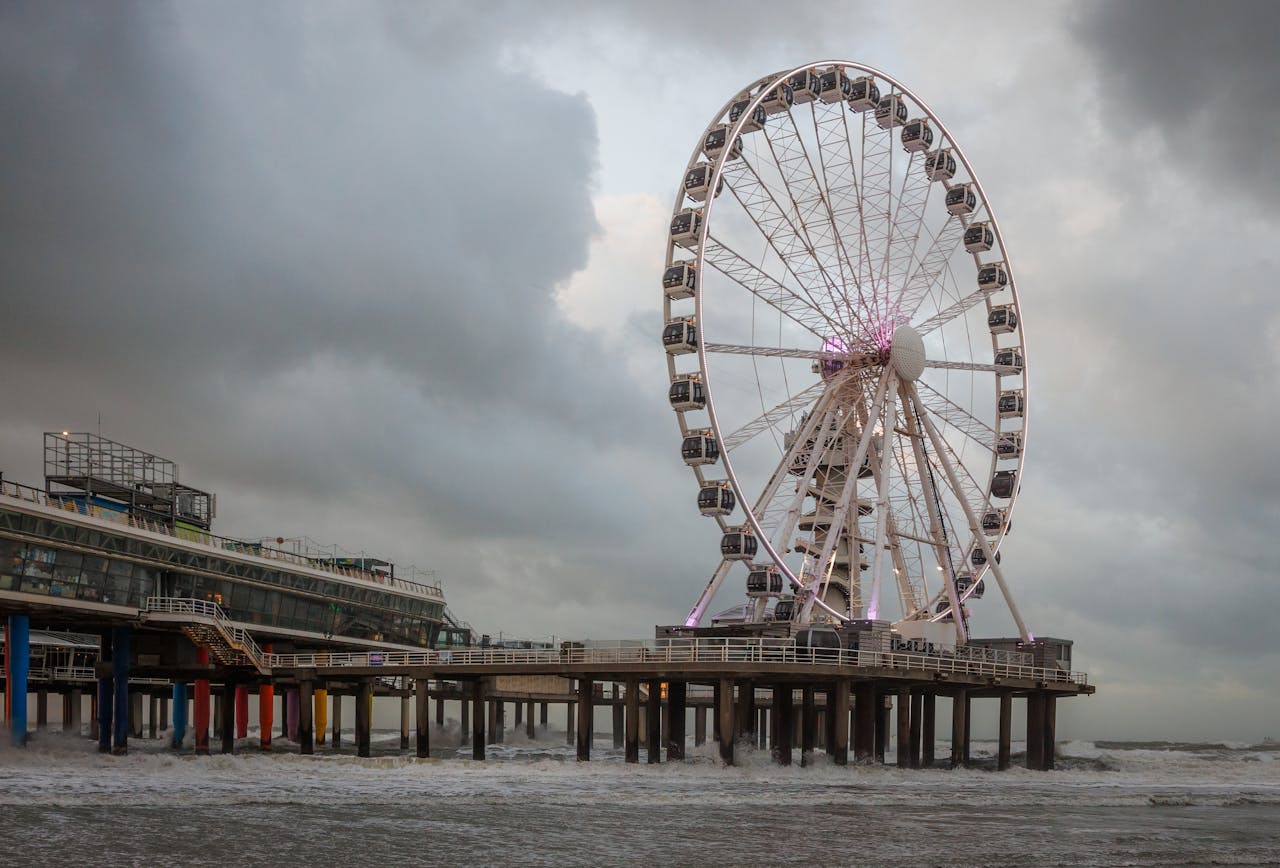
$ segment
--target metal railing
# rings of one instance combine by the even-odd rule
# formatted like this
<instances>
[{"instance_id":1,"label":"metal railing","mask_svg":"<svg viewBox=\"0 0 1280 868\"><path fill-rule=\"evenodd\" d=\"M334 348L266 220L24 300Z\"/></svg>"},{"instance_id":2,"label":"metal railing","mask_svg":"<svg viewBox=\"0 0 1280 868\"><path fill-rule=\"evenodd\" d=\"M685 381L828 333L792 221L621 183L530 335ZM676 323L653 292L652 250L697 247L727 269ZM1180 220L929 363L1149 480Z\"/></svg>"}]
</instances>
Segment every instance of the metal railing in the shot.
<instances>
[{"instance_id":1,"label":"metal railing","mask_svg":"<svg viewBox=\"0 0 1280 868\"><path fill-rule=\"evenodd\" d=\"M826 665L914 670L983 677L1016 678L1055 683L1087 684L1087 674L1018 663L968 659L954 656L863 650L821 649L801 647L789 640L751 639L729 639L710 642L682 639L673 639L641 644L623 643L546 650L528 649L483 649L400 652L354 652L315 654L266 654L266 663L273 668L327 668L387 666L526 665L731 663Z\"/></svg>"},{"instance_id":2,"label":"metal railing","mask_svg":"<svg viewBox=\"0 0 1280 868\"><path fill-rule=\"evenodd\" d=\"M182 615L194 618L208 619L220 632L229 647L242 653L252 661L256 668L265 672L269 667L267 660L271 655L266 655L246 629L238 626L229 619L219 605L211 601L185 598L151 597L146 600L145 611L148 613Z\"/></svg>"},{"instance_id":3,"label":"metal railing","mask_svg":"<svg viewBox=\"0 0 1280 868\"><path fill-rule=\"evenodd\" d=\"M213 548L272 561L282 562L381 586L388 586L420 596L443 599L443 590L438 586L413 582L398 578L384 577L368 571L345 567L282 550L186 528L176 528L164 522L156 521L140 516L99 507L68 496L50 495L44 490L0 479L0 495L18 500L167 536L184 542L200 544Z\"/></svg>"}]
</instances>

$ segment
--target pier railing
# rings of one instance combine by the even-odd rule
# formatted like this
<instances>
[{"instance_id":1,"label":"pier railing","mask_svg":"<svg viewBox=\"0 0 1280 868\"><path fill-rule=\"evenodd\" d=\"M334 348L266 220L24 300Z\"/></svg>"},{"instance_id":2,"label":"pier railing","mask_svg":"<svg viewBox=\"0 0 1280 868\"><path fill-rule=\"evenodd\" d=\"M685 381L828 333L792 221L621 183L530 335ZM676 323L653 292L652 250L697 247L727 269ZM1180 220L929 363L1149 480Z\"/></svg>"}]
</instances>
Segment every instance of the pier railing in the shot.
<instances>
[{"instance_id":1,"label":"pier railing","mask_svg":"<svg viewBox=\"0 0 1280 868\"><path fill-rule=\"evenodd\" d=\"M1087 684L1087 674L1006 661L982 660L946 654L903 653L871 650L821 649L797 646L793 641L781 639L727 639L708 642L684 639L670 639L646 643L627 642L555 649L480 649L398 652L367 652L265 655L265 662L271 669L431 666L575 665L717 663L768 663L826 666L871 667L1001 678L1017 678L1052 683Z\"/></svg>"},{"instance_id":2,"label":"pier railing","mask_svg":"<svg viewBox=\"0 0 1280 868\"><path fill-rule=\"evenodd\" d=\"M269 666L268 655L264 653L247 630L231 621L219 605L211 601L189 598L151 597L146 600L146 613L151 614L175 615L191 619L200 619L215 627L230 648L243 654L261 671L266 671Z\"/></svg>"}]
</instances>

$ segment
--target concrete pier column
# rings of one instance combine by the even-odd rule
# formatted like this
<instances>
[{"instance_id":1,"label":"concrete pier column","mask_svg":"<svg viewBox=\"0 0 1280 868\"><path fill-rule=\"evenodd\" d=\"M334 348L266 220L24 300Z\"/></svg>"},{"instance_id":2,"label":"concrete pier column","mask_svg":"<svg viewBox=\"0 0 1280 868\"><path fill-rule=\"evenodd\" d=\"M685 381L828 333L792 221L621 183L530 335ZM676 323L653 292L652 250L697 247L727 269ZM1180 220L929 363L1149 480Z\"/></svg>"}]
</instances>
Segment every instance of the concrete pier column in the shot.
<instances>
[{"instance_id":1,"label":"concrete pier column","mask_svg":"<svg viewBox=\"0 0 1280 868\"><path fill-rule=\"evenodd\" d=\"M802 689L801 761L802 767L811 764L813 760L812 754L816 746L817 734L817 720L815 696L815 690L813 684L805 684Z\"/></svg>"},{"instance_id":2,"label":"concrete pier column","mask_svg":"<svg viewBox=\"0 0 1280 868\"><path fill-rule=\"evenodd\" d=\"M719 680L717 716L719 727L719 738L720 756L725 765L734 765L735 737L735 720L734 684L731 679L723 678Z\"/></svg>"},{"instance_id":3,"label":"concrete pier column","mask_svg":"<svg viewBox=\"0 0 1280 868\"><path fill-rule=\"evenodd\" d=\"M362 757L371 757L371 739L373 687L372 681L366 678L360 681L356 698L356 736L357 756Z\"/></svg>"},{"instance_id":4,"label":"concrete pier column","mask_svg":"<svg viewBox=\"0 0 1280 868\"><path fill-rule=\"evenodd\" d=\"M959 689L952 697L951 751L950 766L954 768L964 765L965 750L968 738L966 730L966 716L965 712L967 695L967 690Z\"/></svg>"},{"instance_id":5,"label":"concrete pier column","mask_svg":"<svg viewBox=\"0 0 1280 868\"><path fill-rule=\"evenodd\" d=\"M9 726L11 743L15 746L24 746L27 741L27 700L30 665L30 646L29 617L25 615L10 615L7 620L4 670L5 678L5 720ZM110 717L108 716L106 728L110 730Z\"/></svg>"},{"instance_id":6,"label":"concrete pier column","mask_svg":"<svg viewBox=\"0 0 1280 868\"><path fill-rule=\"evenodd\" d=\"M112 671L116 712L113 730L112 755L125 755L128 748L130 700L128 686L131 650L131 627L112 627L111 633L112 651Z\"/></svg>"},{"instance_id":7,"label":"concrete pier column","mask_svg":"<svg viewBox=\"0 0 1280 868\"><path fill-rule=\"evenodd\" d=\"M571 701L566 704L566 744L576 744L576 731L575 727L576 721L576 702Z\"/></svg>"},{"instance_id":8,"label":"concrete pier column","mask_svg":"<svg viewBox=\"0 0 1280 868\"><path fill-rule=\"evenodd\" d=\"M96 742L98 739L98 686L95 679L95 687L90 693L89 733L88 735L89 739ZM3 712L4 706L0 704L0 712Z\"/></svg>"},{"instance_id":9,"label":"concrete pier column","mask_svg":"<svg viewBox=\"0 0 1280 868\"><path fill-rule=\"evenodd\" d=\"M1011 741L1011 722L1012 694L1007 691L1001 691L999 698L999 726L998 733L997 766L998 770L1006 770L1010 767L1011 757L1010 745Z\"/></svg>"},{"instance_id":10,"label":"concrete pier column","mask_svg":"<svg viewBox=\"0 0 1280 868\"><path fill-rule=\"evenodd\" d=\"M770 709L764 708L759 708L757 716L756 740L756 745L757 749L763 750L768 748L768 735L771 730L770 721Z\"/></svg>"},{"instance_id":11,"label":"concrete pier column","mask_svg":"<svg viewBox=\"0 0 1280 868\"><path fill-rule=\"evenodd\" d=\"M513 724L513 729L519 729L523 723L523 703L519 701L514 703L515 707L515 716Z\"/></svg>"},{"instance_id":12,"label":"concrete pier column","mask_svg":"<svg viewBox=\"0 0 1280 868\"><path fill-rule=\"evenodd\" d=\"M148 737L153 740L158 739L159 714L160 698L155 695L149 695L148 725Z\"/></svg>"},{"instance_id":13,"label":"concrete pier column","mask_svg":"<svg viewBox=\"0 0 1280 868\"><path fill-rule=\"evenodd\" d=\"M437 696L435 704L435 713L436 723L438 727L443 727L445 720L444 700L443 696Z\"/></svg>"},{"instance_id":14,"label":"concrete pier column","mask_svg":"<svg viewBox=\"0 0 1280 868\"><path fill-rule=\"evenodd\" d=\"M635 680L628 680L625 685L624 699L625 705L625 725L624 748L625 763L639 763L639 682Z\"/></svg>"},{"instance_id":15,"label":"concrete pier column","mask_svg":"<svg viewBox=\"0 0 1280 868\"><path fill-rule=\"evenodd\" d=\"M111 634L108 629L101 634L99 662L97 672L96 715L94 715L97 725L98 751L102 753L110 752L114 717L114 683L112 675L104 669L112 663L112 649ZM9 697L11 691L6 691L6 719L12 726L13 710ZM23 692L22 702L24 720L22 732L25 740L25 692ZM13 629L12 624L9 629L9 642L13 641ZM15 685L16 681L7 681L7 685Z\"/></svg>"},{"instance_id":16,"label":"concrete pier column","mask_svg":"<svg viewBox=\"0 0 1280 868\"><path fill-rule=\"evenodd\" d=\"M832 759L836 765L847 765L849 755L850 683L841 677L835 684L828 695L828 715L829 725L832 735Z\"/></svg>"},{"instance_id":17,"label":"concrete pier column","mask_svg":"<svg viewBox=\"0 0 1280 868\"><path fill-rule=\"evenodd\" d=\"M530 740L535 739L536 735L535 706L533 700L528 700L525 712L526 738Z\"/></svg>"},{"instance_id":18,"label":"concrete pier column","mask_svg":"<svg viewBox=\"0 0 1280 868\"><path fill-rule=\"evenodd\" d=\"M667 704L668 713L667 744L667 761L680 761L684 759L686 734L686 707L687 687L686 682L669 682Z\"/></svg>"},{"instance_id":19,"label":"concrete pier column","mask_svg":"<svg viewBox=\"0 0 1280 868\"><path fill-rule=\"evenodd\" d=\"M502 744L505 742L506 720L506 703L500 699L496 704L496 715L497 713L495 737L493 741L498 744Z\"/></svg>"},{"instance_id":20,"label":"concrete pier column","mask_svg":"<svg viewBox=\"0 0 1280 868\"><path fill-rule=\"evenodd\" d=\"M299 738L299 709L300 703L299 692L297 688L289 687L286 693L286 721L287 737L292 741L297 742Z\"/></svg>"},{"instance_id":21,"label":"concrete pier column","mask_svg":"<svg viewBox=\"0 0 1280 868\"><path fill-rule=\"evenodd\" d=\"M329 720L328 705L328 691L326 687L321 686L314 689L313 717L316 747L325 747L327 740L327 732Z\"/></svg>"},{"instance_id":22,"label":"concrete pier column","mask_svg":"<svg viewBox=\"0 0 1280 868\"><path fill-rule=\"evenodd\" d=\"M36 727L37 731L43 731L47 729L48 725L48 689L41 689L36 692Z\"/></svg>"},{"instance_id":23,"label":"concrete pier column","mask_svg":"<svg viewBox=\"0 0 1280 868\"><path fill-rule=\"evenodd\" d=\"M175 749L183 748L187 727L187 685L183 683L176 683L172 685L173 708L173 724L171 734L171 746Z\"/></svg>"},{"instance_id":24,"label":"concrete pier column","mask_svg":"<svg viewBox=\"0 0 1280 868\"><path fill-rule=\"evenodd\" d=\"M912 703L909 689L899 689L896 698L897 730L896 736L897 742L896 749L898 768L907 768L911 766L911 717Z\"/></svg>"},{"instance_id":25,"label":"concrete pier column","mask_svg":"<svg viewBox=\"0 0 1280 868\"><path fill-rule=\"evenodd\" d=\"M79 688L74 688L69 692L68 701L68 714L64 719L64 730L76 736L81 735L82 719L83 691Z\"/></svg>"},{"instance_id":26,"label":"concrete pier column","mask_svg":"<svg viewBox=\"0 0 1280 868\"><path fill-rule=\"evenodd\" d=\"M593 740L593 690L594 686L592 680L587 678L579 678L577 684L577 727L576 756L578 761L589 761L591 745Z\"/></svg>"},{"instance_id":27,"label":"concrete pier column","mask_svg":"<svg viewBox=\"0 0 1280 868\"><path fill-rule=\"evenodd\" d=\"M545 702L540 703L539 716L539 724L544 731L548 727L549 713L549 704Z\"/></svg>"},{"instance_id":28,"label":"concrete pier column","mask_svg":"<svg viewBox=\"0 0 1280 868\"><path fill-rule=\"evenodd\" d=\"M891 726L891 708L889 696L886 692L876 690L874 704L876 717L875 726L874 761L884 765Z\"/></svg>"},{"instance_id":29,"label":"concrete pier column","mask_svg":"<svg viewBox=\"0 0 1280 868\"><path fill-rule=\"evenodd\" d=\"M288 723L288 697L289 691L287 687L283 687L277 693L279 700L279 716L280 728L278 733L280 740L285 740L289 738L290 733Z\"/></svg>"},{"instance_id":30,"label":"concrete pier column","mask_svg":"<svg viewBox=\"0 0 1280 868\"><path fill-rule=\"evenodd\" d=\"M736 721L738 728L738 736L745 741L754 742L756 716L755 711L754 698L755 694L753 681L748 679L738 682L738 701L739 705L736 714Z\"/></svg>"},{"instance_id":31,"label":"concrete pier column","mask_svg":"<svg viewBox=\"0 0 1280 868\"><path fill-rule=\"evenodd\" d=\"M911 696L911 704L909 734L909 766L914 769L920 768L921 762L921 728L923 713L923 694L916 693Z\"/></svg>"},{"instance_id":32,"label":"concrete pier column","mask_svg":"<svg viewBox=\"0 0 1280 868\"><path fill-rule=\"evenodd\" d=\"M159 698L159 728L162 733L169 729L169 695L161 695Z\"/></svg>"},{"instance_id":33,"label":"concrete pier column","mask_svg":"<svg viewBox=\"0 0 1280 868\"><path fill-rule=\"evenodd\" d=\"M1047 770L1054 770L1056 758L1056 697L1052 694L1046 693L1043 698L1043 729L1044 739L1042 751L1042 769Z\"/></svg>"},{"instance_id":34,"label":"concrete pier column","mask_svg":"<svg viewBox=\"0 0 1280 868\"><path fill-rule=\"evenodd\" d=\"M923 699L922 734L921 763L922 767L931 767L935 761L936 729L936 693L927 693Z\"/></svg>"},{"instance_id":35,"label":"concrete pier column","mask_svg":"<svg viewBox=\"0 0 1280 868\"><path fill-rule=\"evenodd\" d=\"M712 723L712 737L718 744L721 740L720 721L720 716L719 712L722 696L721 698L722 681L717 681L713 686L713 692L711 713Z\"/></svg>"},{"instance_id":36,"label":"concrete pier column","mask_svg":"<svg viewBox=\"0 0 1280 868\"><path fill-rule=\"evenodd\" d=\"M701 706L697 706L693 708L695 728L695 734L694 736L695 746L700 746L705 744L707 735L707 709Z\"/></svg>"},{"instance_id":37,"label":"concrete pier column","mask_svg":"<svg viewBox=\"0 0 1280 868\"><path fill-rule=\"evenodd\" d=\"M420 678L415 680L415 693L416 757L425 758L429 757L430 733L430 716L429 679L425 678Z\"/></svg>"},{"instance_id":38,"label":"concrete pier column","mask_svg":"<svg viewBox=\"0 0 1280 868\"><path fill-rule=\"evenodd\" d=\"M307 679L300 682L299 689L299 726L298 730L300 749L300 753L304 755L314 755L314 681Z\"/></svg>"},{"instance_id":39,"label":"concrete pier column","mask_svg":"<svg viewBox=\"0 0 1280 868\"><path fill-rule=\"evenodd\" d=\"M136 738L142 738L144 729L144 694L139 691L131 691L129 695L129 736Z\"/></svg>"},{"instance_id":40,"label":"concrete pier column","mask_svg":"<svg viewBox=\"0 0 1280 868\"><path fill-rule=\"evenodd\" d=\"M659 763L661 759L661 723L662 711L661 680L650 680L647 684L648 695L645 717L647 763L652 764Z\"/></svg>"},{"instance_id":41,"label":"concrete pier column","mask_svg":"<svg viewBox=\"0 0 1280 868\"><path fill-rule=\"evenodd\" d=\"M237 685L235 689L235 738L243 739L248 737L249 715L249 690L248 685Z\"/></svg>"},{"instance_id":42,"label":"concrete pier column","mask_svg":"<svg viewBox=\"0 0 1280 868\"><path fill-rule=\"evenodd\" d=\"M1043 770L1044 736L1044 697L1042 693L1032 692L1027 695L1026 704L1026 768L1033 770Z\"/></svg>"},{"instance_id":43,"label":"concrete pier column","mask_svg":"<svg viewBox=\"0 0 1280 868\"><path fill-rule=\"evenodd\" d=\"M472 755L474 760L485 760L486 735L485 728L485 699L486 685L483 679L476 679L471 686L472 746Z\"/></svg>"},{"instance_id":44,"label":"concrete pier column","mask_svg":"<svg viewBox=\"0 0 1280 868\"><path fill-rule=\"evenodd\" d=\"M221 713L219 730L221 745L221 754L234 754L234 686L229 683L224 685L222 691L218 697L218 706Z\"/></svg>"},{"instance_id":45,"label":"concrete pier column","mask_svg":"<svg viewBox=\"0 0 1280 868\"><path fill-rule=\"evenodd\" d=\"M340 747L341 737L342 713L342 695L335 692L332 696L332 718L331 745L332 749L336 750Z\"/></svg>"},{"instance_id":46,"label":"concrete pier column","mask_svg":"<svg viewBox=\"0 0 1280 868\"><path fill-rule=\"evenodd\" d=\"M962 751L962 760L965 767L969 767L970 763L971 734L972 730L971 720L972 714L972 696L966 691L964 699L964 728L965 736Z\"/></svg>"},{"instance_id":47,"label":"concrete pier column","mask_svg":"<svg viewBox=\"0 0 1280 868\"><path fill-rule=\"evenodd\" d=\"M624 710L620 698L619 685L615 682L612 687L611 721L612 725L613 745L614 749L622 749L625 740L624 723Z\"/></svg>"},{"instance_id":48,"label":"concrete pier column","mask_svg":"<svg viewBox=\"0 0 1280 868\"><path fill-rule=\"evenodd\" d=\"M466 682L459 682L459 689L463 692L463 697L460 702L460 729L459 742L460 746L464 746L469 743L472 736L472 731L470 722L470 718L472 707L472 703L467 693Z\"/></svg>"},{"instance_id":49,"label":"concrete pier column","mask_svg":"<svg viewBox=\"0 0 1280 868\"><path fill-rule=\"evenodd\" d=\"M781 765L791 765L794 737L793 727L794 717L793 689L790 684L774 685L773 694L773 704L775 712L775 729L773 741L773 754L775 761Z\"/></svg>"},{"instance_id":50,"label":"concrete pier column","mask_svg":"<svg viewBox=\"0 0 1280 868\"><path fill-rule=\"evenodd\" d=\"M259 701L259 727L260 749L264 751L271 751L272 731L274 719L274 700L275 694L274 687L269 681L259 685L258 695ZM273 654L273 644L263 644L262 649L265 654Z\"/></svg>"},{"instance_id":51,"label":"concrete pier column","mask_svg":"<svg viewBox=\"0 0 1280 868\"><path fill-rule=\"evenodd\" d=\"M410 735L410 694L406 688L400 695L400 749L403 751L409 749Z\"/></svg>"},{"instance_id":52,"label":"concrete pier column","mask_svg":"<svg viewBox=\"0 0 1280 868\"><path fill-rule=\"evenodd\" d=\"M855 685L855 699L854 758L856 762L865 763L873 759L875 751L876 691L872 682L860 682Z\"/></svg>"}]
</instances>

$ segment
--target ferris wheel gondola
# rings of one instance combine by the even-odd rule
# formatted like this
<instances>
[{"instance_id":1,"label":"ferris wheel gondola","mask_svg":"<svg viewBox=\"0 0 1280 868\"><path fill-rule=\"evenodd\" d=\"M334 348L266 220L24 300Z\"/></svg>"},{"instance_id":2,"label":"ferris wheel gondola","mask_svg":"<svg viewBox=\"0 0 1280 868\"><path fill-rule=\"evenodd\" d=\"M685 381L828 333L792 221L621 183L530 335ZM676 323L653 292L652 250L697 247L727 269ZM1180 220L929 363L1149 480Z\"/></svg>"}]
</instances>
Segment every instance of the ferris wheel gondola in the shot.
<instances>
[{"instance_id":1,"label":"ferris wheel gondola","mask_svg":"<svg viewBox=\"0 0 1280 868\"><path fill-rule=\"evenodd\" d=\"M683 459L697 479L699 510L720 525L721 560L685 622L697 627L732 569L748 566L746 619L810 625L856 619L953 623L958 642L967 636L967 600L980 598L985 575L992 575L1023 639L1030 638L1007 585L998 555L1019 492L1026 435L1026 341L1013 273L995 215L971 166L946 126L912 91L879 70L851 62L824 61L763 77L727 101L698 139L677 191L662 283L670 402L680 424Z\"/></svg>"}]
</instances>

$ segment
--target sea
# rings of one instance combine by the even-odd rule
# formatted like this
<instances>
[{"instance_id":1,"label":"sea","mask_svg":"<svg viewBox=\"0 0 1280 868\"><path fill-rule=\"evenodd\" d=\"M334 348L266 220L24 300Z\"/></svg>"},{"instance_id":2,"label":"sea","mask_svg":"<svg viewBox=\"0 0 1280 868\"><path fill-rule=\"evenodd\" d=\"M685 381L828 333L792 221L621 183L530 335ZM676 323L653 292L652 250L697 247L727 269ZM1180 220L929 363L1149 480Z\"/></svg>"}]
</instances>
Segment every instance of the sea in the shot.
<instances>
[{"instance_id":1,"label":"sea","mask_svg":"<svg viewBox=\"0 0 1280 868\"><path fill-rule=\"evenodd\" d=\"M399 732L375 732L372 758L356 758L349 743L304 757L286 740L264 755L251 737L232 754L196 757L188 750L173 752L160 740L132 739L127 757L100 756L90 739L42 731L24 748L0 747L0 864L29 866L130 865L736 865L1075 866L1280 865L1280 744L1066 741L1059 744L1056 771L994 770L994 742L973 742L974 768L905 770L892 765L839 767L819 752L808 766L777 767L765 752L740 747L736 766L722 767L714 744L692 747L685 763L627 765L609 737L595 739L592 762L578 763L561 730L530 739L511 734L479 763L459 743L455 724L433 731L433 758L420 760L399 752Z\"/></svg>"}]
</instances>

